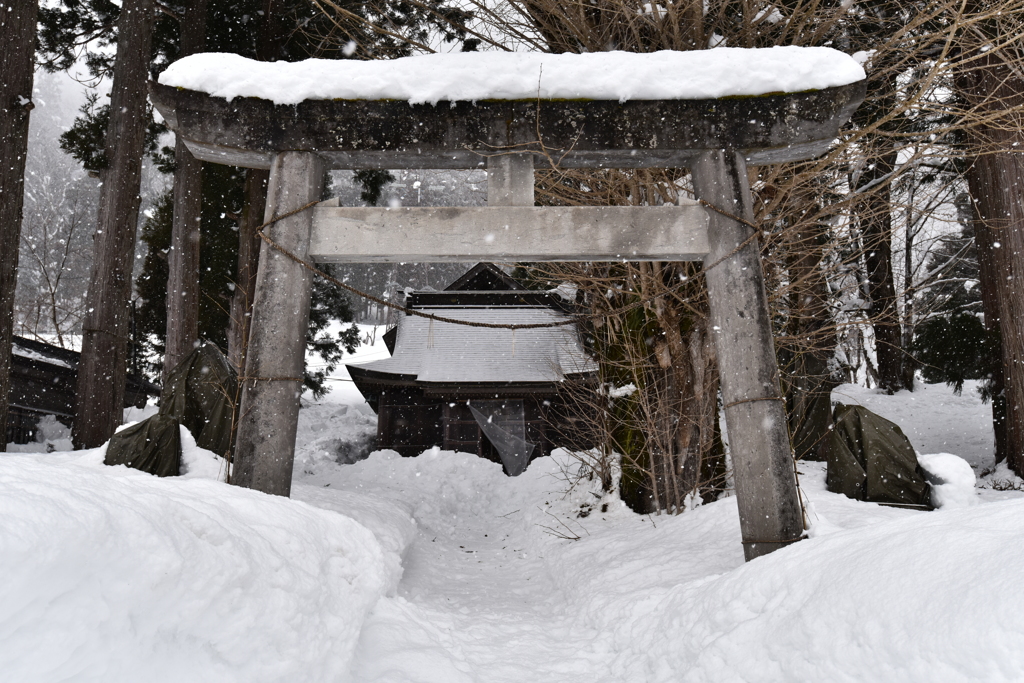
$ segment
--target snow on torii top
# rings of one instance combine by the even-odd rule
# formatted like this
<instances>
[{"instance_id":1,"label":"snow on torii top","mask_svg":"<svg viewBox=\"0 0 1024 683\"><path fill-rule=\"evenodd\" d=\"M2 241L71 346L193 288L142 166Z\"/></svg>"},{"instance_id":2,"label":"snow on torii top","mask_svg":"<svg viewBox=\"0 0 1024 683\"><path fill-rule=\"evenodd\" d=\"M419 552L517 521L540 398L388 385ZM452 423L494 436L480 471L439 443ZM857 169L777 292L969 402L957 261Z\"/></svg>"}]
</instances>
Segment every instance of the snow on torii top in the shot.
<instances>
[{"instance_id":1,"label":"snow on torii top","mask_svg":"<svg viewBox=\"0 0 1024 683\"><path fill-rule=\"evenodd\" d=\"M253 97L281 104L296 104L305 100L405 100L411 104L453 101L546 99L595 100L680 100L763 95L771 93L808 91L846 85L866 78L864 70L854 58L831 48L786 46L761 49L723 48L702 51L639 53L613 52L566 54L492 52L435 54L374 61L309 59L301 62L259 62L229 53L202 53L179 59L158 77L161 84L193 90L230 100L237 97Z\"/></svg>"}]
</instances>

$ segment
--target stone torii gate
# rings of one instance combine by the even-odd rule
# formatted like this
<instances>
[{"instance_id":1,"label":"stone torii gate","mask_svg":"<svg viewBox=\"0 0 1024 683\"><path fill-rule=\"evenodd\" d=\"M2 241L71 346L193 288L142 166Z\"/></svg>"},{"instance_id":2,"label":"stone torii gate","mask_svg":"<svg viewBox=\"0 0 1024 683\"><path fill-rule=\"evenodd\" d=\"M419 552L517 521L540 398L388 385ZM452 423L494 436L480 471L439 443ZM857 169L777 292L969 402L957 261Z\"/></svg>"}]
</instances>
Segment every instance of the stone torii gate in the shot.
<instances>
[{"instance_id":1,"label":"stone torii gate","mask_svg":"<svg viewBox=\"0 0 1024 683\"><path fill-rule=\"evenodd\" d=\"M352 208L331 199L277 221L266 230L271 239L300 258L323 262L529 260L701 260L714 265L707 273L712 330L719 362L745 554L748 560L800 539L804 527L756 237L748 225L753 219L747 167L808 159L824 153L866 94L864 82L796 93L694 100L490 100L420 104L391 100L307 100L291 106L255 98L222 99L202 92L153 83L150 99L195 156L205 161L270 170L266 221L322 199L328 169L487 169L488 206L470 208ZM310 272L268 245L262 245L235 455L235 483L270 493L289 495L311 288ZM711 212L693 200L662 207L534 207L533 171L550 165L552 158L563 168L689 168L697 198L721 210Z\"/></svg>"}]
</instances>

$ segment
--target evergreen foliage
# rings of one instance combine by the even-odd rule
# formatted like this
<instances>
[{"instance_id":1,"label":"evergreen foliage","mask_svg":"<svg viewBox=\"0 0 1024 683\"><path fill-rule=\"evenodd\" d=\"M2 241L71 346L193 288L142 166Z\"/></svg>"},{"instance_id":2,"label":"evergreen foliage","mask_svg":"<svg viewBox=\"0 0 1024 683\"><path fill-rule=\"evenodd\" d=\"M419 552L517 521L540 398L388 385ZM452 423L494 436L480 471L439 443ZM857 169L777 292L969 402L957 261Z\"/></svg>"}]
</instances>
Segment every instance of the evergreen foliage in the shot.
<instances>
[{"instance_id":1,"label":"evergreen foliage","mask_svg":"<svg viewBox=\"0 0 1024 683\"><path fill-rule=\"evenodd\" d=\"M480 41L467 36L465 25L472 17L472 13L438 0L399 1L375 4L364 0L340 0L330 4L346 13L348 22L324 13L318 3L289 0L274 3L272 13L266 14L266 0L208 0L206 52L230 52L253 58L295 61L310 57L327 58L392 58L409 55L414 48L425 45L437 36L446 43L460 43L463 50L474 50ZM93 78L108 76L112 69L120 4L105 0L60 0L40 7L39 28L39 52L42 66L50 71L66 71L82 59ZM154 77L178 58L182 27L179 19L185 12L184 2L160 2L160 13L155 29L150 70ZM272 43L274 54L257 54Z\"/></svg>"},{"instance_id":2,"label":"evergreen foliage","mask_svg":"<svg viewBox=\"0 0 1024 683\"><path fill-rule=\"evenodd\" d=\"M394 182L395 178L388 170L361 170L354 173L354 177L355 181L361 184L363 188L360 198L370 206L377 206L387 183Z\"/></svg>"},{"instance_id":3,"label":"evergreen foliage","mask_svg":"<svg viewBox=\"0 0 1024 683\"><path fill-rule=\"evenodd\" d=\"M237 266L237 219L243 199L241 181L243 169L204 163L204 181L202 205L200 269L199 337L226 349L230 306ZM139 300L136 321L144 355L154 360L145 367L155 378L161 374L166 335L166 301L168 273L168 252L170 248L173 213L173 191L167 191L142 227L141 239L147 244L148 252L136 284ZM304 385L318 399L329 391L326 377L336 369L345 352L352 353L360 342L358 327L352 324L335 338L327 330L332 320L352 321L352 310L347 297L336 287L320 278L314 278L309 325L306 335L307 350L320 358L323 363L304 369Z\"/></svg>"},{"instance_id":4,"label":"evergreen foliage","mask_svg":"<svg viewBox=\"0 0 1024 683\"><path fill-rule=\"evenodd\" d=\"M922 365L921 370L925 381L931 383L946 382L957 395L961 393L965 380L989 378L994 360L989 336L978 316L964 311L947 315L933 317L917 327L915 338L915 355Z\"/></svg>"},{"instance_id":5,"label":"evergreen foliage","mask_svg":"<svg viewBox=\"0 0 1024 683\"><path fill-rule=\"evenodd\" d=\"M341 361L344 352L353 353L360 343L360 330L354 323L341 331L335 339L327 329L332 320L350 321L354 318L349 298L336 286L315 275L313 280L309 322L306 334L307 353L318 355L323 364L312 367L307 363L304 372L304 386L311 391L316 400L328 392L327 376L333 372ZM321 269L333 276L332 267L328 264L320 264Z\"/></svg>"},{"instance_id":6,"label":"evergreen foliage","mask_svg":"<svg viewBox=\"0 0 1024 683\"><path fill-rule=\"evenodd\" d=\"M970 312L978 315L982 311L979 277L978 255L972 221L968 218L962 218L963 226L959 234L951 234L944 237L939 245L931 254L926 265L934 280L921 298L921 303L924 310L945 314L956 312Z\"/></svg>"},{"instance_id":7,"label":"evergreen foliage","mask_svg":"<svg viewBox=\"0 0 1024 683\"><path fill-rule=\"evenodd\" d=\"M945 382L959 395L966 380L989 379L993 368L998 362L996 341L986 329L980 317L981 305L978 264L972 222L965 221L961 235L948 237L929 259L929 270L937 275L937 281L929 289L923 301L934 314L916 327L914 342L914 353L926 382L932 383ZM981 391L987 398L989 393L984 386Z\"/></svg>"},{"instance_id":8,"label":"evergreen foliage","mask_svg":"<svg viewBox=\"0 0 1024 683\"><path fill-rule=\"evenodd\" d=\"M234 219L242 204L241 186L238 181L242 174L241 169L204 163L204 176L201 225L199 327L200 337L213 343L222 349L226 349L229 305L235 276L237 256L237 224ZM149 367L158 377L162 369L166 321L166 299L168 275L168 254L171 244L173 209L173 190L168 190L158 202L150 217L144 222L140 237L149 249L136 283L136 290L140 300L137 316L138 331L145 339L143 345L147 356L155 356L158 360Z\"/></svg>"},{"instance_id":9,"label":"evergreen foliage","mask_svg":"<svg viewBox=\"0 0 1024 683\"><path fill-rule=\"evenodd\" d=\"M108 166L105 149L105 137L109 122L109 105L97 106L98 95L90 92L80 110L80 115L69 129L59 136L61 149L80 162L85 170L92 172L103 170ZM159 137L168 131L164 124L151 121L147 127L144 150L150 156L155 156Z\"/></svg>"}]
</instances>

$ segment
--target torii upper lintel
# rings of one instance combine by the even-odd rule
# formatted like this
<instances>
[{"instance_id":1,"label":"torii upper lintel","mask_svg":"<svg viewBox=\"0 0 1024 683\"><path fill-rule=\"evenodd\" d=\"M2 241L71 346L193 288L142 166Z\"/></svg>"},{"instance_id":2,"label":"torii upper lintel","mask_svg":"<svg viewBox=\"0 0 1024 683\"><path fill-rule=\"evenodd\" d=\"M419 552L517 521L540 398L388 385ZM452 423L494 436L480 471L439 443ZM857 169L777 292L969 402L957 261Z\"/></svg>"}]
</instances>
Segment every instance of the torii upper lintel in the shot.
<instances>
[{"instance_id":1,"label":"torii upper lintel","mask_svg":"<svg viewBox=\"0 0 1024 683\"><path fill-rule=\"evenodd\" d=\"M435 105L395 101L315 100L287 106L256 98L225 99L201 93L153 83L149 94L155 106L196 157L209 162L266 169L279 151L309 151L321 155L330 169L365 169L482 168L488 156L511 149L534 153L535 167L542 168L556 162L562 168L687 168L704 149L742 150L751 166L811 159L825 152L865 95L865 82L813 91L716 100L544 101L441 102Z\"/></svg>"}]
</instances>

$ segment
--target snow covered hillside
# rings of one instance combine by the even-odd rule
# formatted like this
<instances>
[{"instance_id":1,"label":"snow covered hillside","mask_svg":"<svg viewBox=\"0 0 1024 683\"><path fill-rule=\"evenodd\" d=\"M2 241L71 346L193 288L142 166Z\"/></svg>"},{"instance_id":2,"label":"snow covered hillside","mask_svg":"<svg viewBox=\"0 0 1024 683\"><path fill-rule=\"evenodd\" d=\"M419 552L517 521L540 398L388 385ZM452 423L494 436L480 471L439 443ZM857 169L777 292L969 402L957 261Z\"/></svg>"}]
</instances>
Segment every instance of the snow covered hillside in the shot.
<instances>
[{"instance_id":1,"label":"snow covered hillside","mask_svg":"<svg viewBox=\"0 0 1024 683\"><path fill-rule=\"evenodd\" d=\"M338 454L373 423L351 392L337 392L334 399L302 410L292 501L219 484L212 457L189 446L193 478L170 480L100 465L101 451L0 456L0 679L15 681L305 681L413 682L908 681L1009 681L1024 678L1024 602L1015 586L1024 569L1024 497L1019 480L1001 470L979 478L979 490L928 514L858 502L825 491L823 465L803 462L799 468L812 526L810 539L744 565L735 500L730 497L674 517L634 515L613 497L603 497L563 452L535 461L520 478L505 478L499 465L465 454L433 450L413 459L382 451L354 464L338 464ZM891 397L847 385L834 398L863 404L900 423L920 452L961 454L980 472L991 469L987 410L968 384L960 398L941 385Z\"/></svg>"}]
</instances>

